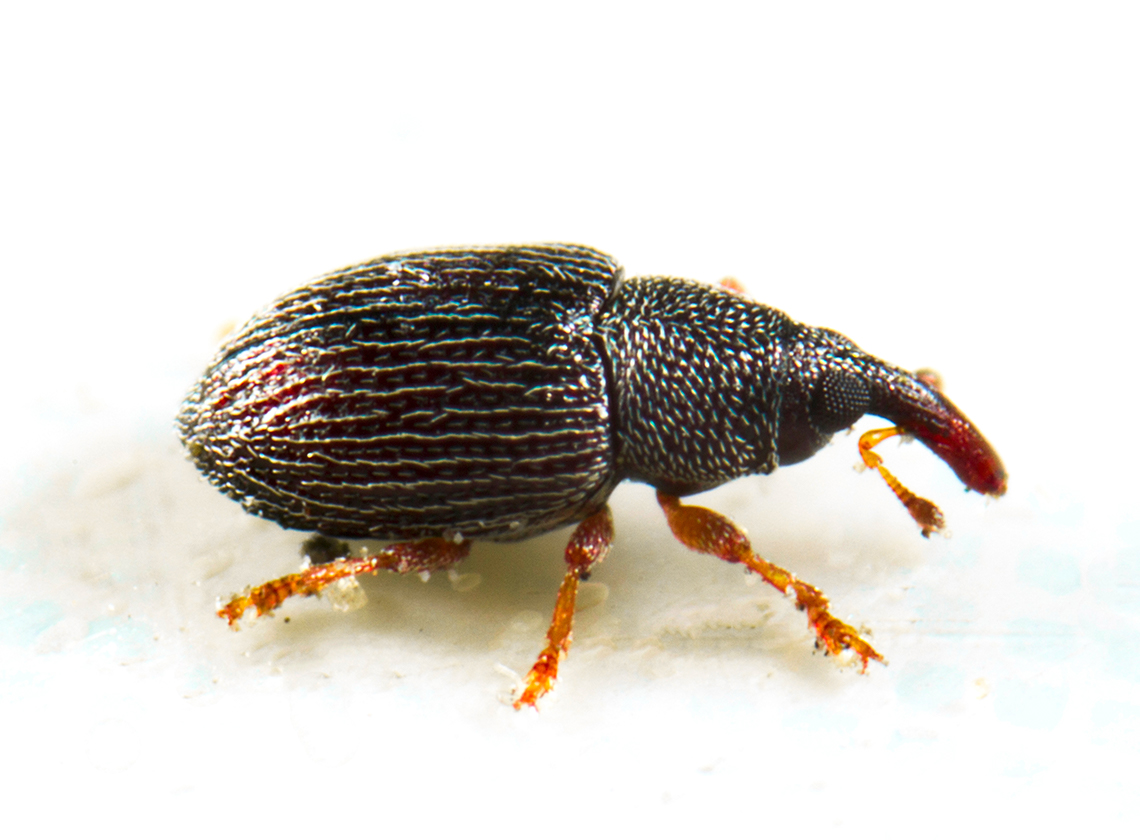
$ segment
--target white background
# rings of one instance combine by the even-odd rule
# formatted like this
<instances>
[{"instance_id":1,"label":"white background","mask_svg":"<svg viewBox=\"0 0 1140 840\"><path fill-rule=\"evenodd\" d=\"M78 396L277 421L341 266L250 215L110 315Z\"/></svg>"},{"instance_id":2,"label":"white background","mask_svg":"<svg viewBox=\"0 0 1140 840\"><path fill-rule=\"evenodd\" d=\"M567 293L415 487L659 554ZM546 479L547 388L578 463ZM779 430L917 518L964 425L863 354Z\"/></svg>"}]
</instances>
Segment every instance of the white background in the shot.
<instances>
[{"instance_id":1,"label":"white background","mask_svg":"<svg viewBox=\"0 0 1140 840\"><path fill-rule=\"evenodd\" d=\"M0 17L0 319L0 703L5 731L0 801L47 824L155 833L469 832L540 836L587 832L899 835L1108 828L1136 819L1134 757L1140 744L1140 517L1136 510L1134 291L1138 275L1140 26L1128 3L475 4L103 3L12 4ZM216 598L295 569L301 536L249 517L199 479L173 436L172 416L225 330L308 277L385 252L427 245L578 241L613 253L631 273L741 279L754 296L806 322L834 327L896 365L939 368L949 392L1003 454L1012 482L999 502L964 493L952 474L920 445L880 448L897 475L944 506L953 537L924 541L877 477L855 473L855 438L842 435L813 461L700 497L747 527L759 552L825 589L840 616L868 629L890 663L861 675L813 652L803 616L769 587L674 543L647 487L623 486L613 498L618 542L588 588L563 677L539 713L513 711L509 671L525 672L540 648L562 568L563 532L515 546L480 545L458 579L367 579L368 607L342 615L320 600L294 604L234 634L212 615Z\"/></svg>"}]
</instances>

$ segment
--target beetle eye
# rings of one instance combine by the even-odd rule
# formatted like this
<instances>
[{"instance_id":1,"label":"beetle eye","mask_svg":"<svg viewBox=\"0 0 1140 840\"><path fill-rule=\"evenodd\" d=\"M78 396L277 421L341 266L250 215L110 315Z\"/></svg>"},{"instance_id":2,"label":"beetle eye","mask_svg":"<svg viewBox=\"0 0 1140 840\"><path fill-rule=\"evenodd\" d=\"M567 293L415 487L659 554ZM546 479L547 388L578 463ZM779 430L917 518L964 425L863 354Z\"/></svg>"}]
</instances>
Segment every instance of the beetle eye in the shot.
<instances>
[{"instance_id":1,"label":"beetle eye","mask_svg":"<svg viewBox=\"0 0 1140 840\"><path fill-rule=\"evenodd\" d=\"M812 424L819 433L830 435L854 424L868 409L870 402L870 388L862 377L841 369L832 368L825 371L815 387L810 410Z\"/></svg>"}]
</instances>

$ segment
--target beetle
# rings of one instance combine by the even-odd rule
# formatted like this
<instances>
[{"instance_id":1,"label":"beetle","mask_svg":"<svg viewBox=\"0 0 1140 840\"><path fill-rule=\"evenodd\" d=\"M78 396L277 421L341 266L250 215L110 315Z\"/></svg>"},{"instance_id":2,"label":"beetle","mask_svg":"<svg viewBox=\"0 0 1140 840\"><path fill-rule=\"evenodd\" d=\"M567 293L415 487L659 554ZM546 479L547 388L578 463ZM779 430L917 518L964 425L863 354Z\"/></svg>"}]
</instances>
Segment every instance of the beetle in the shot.
<instances>
[{"instance_id":1,"label":"beetle","mask_svg":"<svg viewBox=\"0 0 1140 840\"><path fill-rule=\"evenodd\" d=\"M619 264L605 253L574 244L437 249L384 256L325 275L272 303L226 342L182 405L177 427L191 458L208 480L255 515L319 535L305 544L311 566L237 595L217 612L234 626L248 608L267 614L292 595L313 595L339 579L381 570L426 573L451 567L466 556L472 540L516 540L574 524L546 643L514 703L532 706L551 688L570 645L577 586L606 555L614 536L607 498L624 479L652 485L674 535L688 547L746 567L795 599L816 635L816 645L835 655L849 649L864 669L881 655L850 626L832 615L823 592L757 555L743 531L722 515L680 500L745 475L766 474L809 457L866 413L894 424L862 435L858 445L864 462L881 474L927 536L944 525L937 506L907 490L871 449L893 434L913 435L946 462L968 489L997 497L1006 491L1007 474L993 446L941 392L937 379L890 366L832 330L807 326L738 292L668 277L625 278ZM372 555L352 557L341 537L396 541Z\"/></svg>"}]
</instances>

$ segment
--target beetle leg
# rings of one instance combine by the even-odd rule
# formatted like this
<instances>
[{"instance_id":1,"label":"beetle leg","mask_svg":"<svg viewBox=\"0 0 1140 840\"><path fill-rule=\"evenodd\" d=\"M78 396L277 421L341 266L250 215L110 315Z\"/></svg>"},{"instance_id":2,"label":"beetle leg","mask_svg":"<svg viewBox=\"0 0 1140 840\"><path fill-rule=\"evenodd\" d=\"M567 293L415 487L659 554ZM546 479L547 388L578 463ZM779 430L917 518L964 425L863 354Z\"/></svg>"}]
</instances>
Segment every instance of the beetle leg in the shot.
<instances>
[{"instance_id":1,"label":"beetle leg","mask_svg":"<svg viewBox=\"0 0 1140 840\"><path fill-rule=\"evenodd\" d=\"M374 574L382 570L404 573L411 572L431 572L452 566L466 557L471 546L468 540L457 542L441 538L430 538L422 540L394 544L381 549L378 553L364 557L343 557L330 562L311 566L298 573L285 576L250 589L243 594L234 596L217 614L237 630L236 623L249 608L255 608L258 616L270 613L288 598L295 595L308 596L314 595L337 580L369 572Z\"/></svg>"},{"instance_id":2,"label":"beetle leg","mask_svg":"<svg viewBox=\"0 0 1140 840\"><path fill-rule=\"evenodd\" d=\"M719 286L722 290L737 296L743 297L747 297L747 289L740 281L733 277L725 277L720 281Z\"/></svg>"},{"instance_id":3,"label":"beetle leg","mask_svg":"<svg viewBox=\"0 0 1140 840\"><path fill-rule=\"evenodd\" d=\"M580 523L573 533L565 551L567 570L557 596L554 612L547 636L547 644L527 676L524 689L513 705L517 710L525 705L536 706L536 701L551 689L556 678L559 663L567 655L571 642L575 604L579 581L585 578L593 566L604 559L613 541L613 523L610 511L607 505Z\"/></svg>"},{"instance_id":4,"label":"beetle leg","mask_svg":"<svg viewBox=\"0 0 1140 840\"><path fill-rule=\"evenodd\" d=\"M884 661L882 656L860 637L856 630L831 614L828 609L829 601L818 588L797 579L791 572L766 561L754 552L744 531L722 515L703 507L683 504L679 498L657 491L657 499L666 514L668 523L675 536L686 546L699 552L711 554L730 563L742 563L780 591L795 596L798 608L807 613L809 622L817 637L817 647L821 646L835 656L850 648L861 660L864 673L870 660Z\"/></svg>"},{"instance_id":5,"label":"beetle leg","mask_svg":"<svg viewBox=\"0 0 1140 840\"><path fill-rule=\"evenodd\" d=\"M933 532L941 532L945 525L943 514L934 503L913 493L900 482L883 465L881 456L870 450L889 437L907 433L900 427L867 431L861 436L858 443L859 451L865 464L869 467L877 470L922 530L922 535L927 538Z\"/></svg>"}]
</instances>

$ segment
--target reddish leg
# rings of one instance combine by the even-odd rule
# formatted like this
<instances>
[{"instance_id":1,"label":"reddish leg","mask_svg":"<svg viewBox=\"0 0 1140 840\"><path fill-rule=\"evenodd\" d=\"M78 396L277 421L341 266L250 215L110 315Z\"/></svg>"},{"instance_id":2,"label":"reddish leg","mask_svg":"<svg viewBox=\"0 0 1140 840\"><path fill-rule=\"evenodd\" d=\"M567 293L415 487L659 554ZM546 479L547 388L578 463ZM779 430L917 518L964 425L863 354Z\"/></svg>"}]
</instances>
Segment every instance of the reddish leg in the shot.
<instances>
[{"instance_id":1,"label":"reddish leg","mask_svg":"<svg viewBox=\"0 0 1140 840\"><path fill-rule=\"evenodd\" d=\"M249 608L255 608L258 616L270 613L289 597L296 595L313 596L337 580L369 572L374 574L382 570L404 573L411 572L430 572L446 568L460 562L469 552L470 542L465 540L457 543L440 538L431 538L412 542L398 543L385 548L376 554L365 557L343 557L260 585L232 598L230 602L218 610L218 616L224 618L237 630L236 623Z\"/></svg>"},{"instance_id":2,"label":"reddish leg","mask_svg":"<svg viewBox=\"0 0 1140 840\"><path fill-rule=\"evenodd\" d=\"M869 467L877 470L914 519L921 529L923 537L929 537L930 533L942 531L945 525L943 514L935 504L926 499L916 495L903 485L883 465L881 456L870 450L884 440L897 435L905 434L904 430L898 427L874 430L864 433L860 438L858 444L859 451L865 464Z\"/></svg>"},{"instance_id":3,"label":"reddish leg","mask_svg":"<svg viewBox=\"0 0 1140 840\"><path fill-rule=\"evenodd\" d=\"M732 277L726 277L721 280L719 285L721 289L732 294L743 297L747 297L747 289L740 281Z\"/></svg>"},{"instance_id":4,"label":"reddish leg","mask_svg":"<svg viewBox=\"0 0 1140 840\"><path fill-rule=\"evenodd\" d=\"M683 504L679 498L658 491L657 498L666 515L670 527L675 535L684 545L699 552L711 554L727 562L743 564L781 592L794 595L799 609L806 611L810 625L817 636L817 646L824 646L829 653L837 655L845 649L851 649L862 661L861 670L865 671L870 659L883 661L882 657L848 625L830 614L827 599L819 589L798 579L788 571L766 561L754 553L747 537L742 530L725 517L705 508Z\"/></svg>"},{"instance_id":5,"label":"reddish leg","mask_svg":"<svg viewBox=\"0 0 1140 840\"><path fill-rule=\"evenodd\" d=\"M536 706L536 701L551 689L556 678L559 664L568 652L571 642L575 604L579 581L585 578L592 567L603 560L613 541L613 522L608 506L581 522L574 531L565 551L567 570L557 596L555 608L547 637L548 643L527 676L524 689L513 705L517 710L525 705Z\"/></svg>"}]
</instances>

